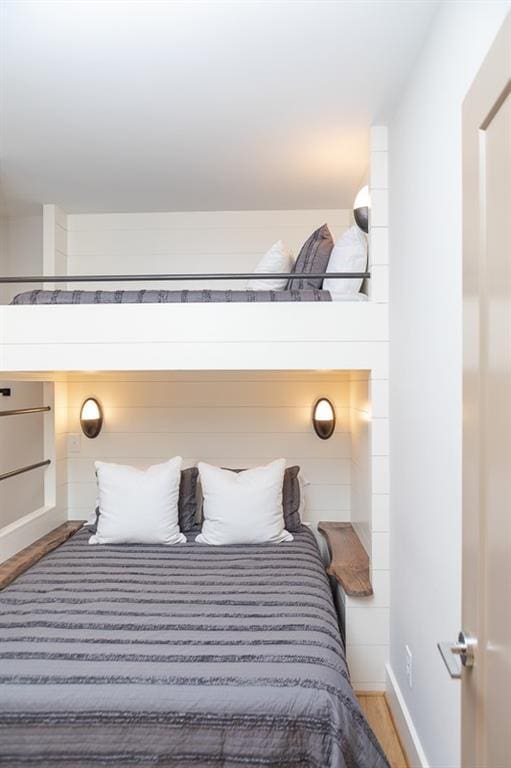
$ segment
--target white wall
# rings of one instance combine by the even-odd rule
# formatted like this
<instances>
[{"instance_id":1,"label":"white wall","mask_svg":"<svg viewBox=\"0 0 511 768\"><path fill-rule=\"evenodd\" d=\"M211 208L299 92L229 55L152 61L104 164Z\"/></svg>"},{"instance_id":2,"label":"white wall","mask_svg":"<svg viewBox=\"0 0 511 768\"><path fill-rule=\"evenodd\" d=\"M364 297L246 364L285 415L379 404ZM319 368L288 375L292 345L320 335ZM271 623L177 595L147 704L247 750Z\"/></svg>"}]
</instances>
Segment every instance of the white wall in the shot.
<instances>
[{"instance_id":1,"label":"white wall","mask_svg":"<svg viewBox=\"0 0 511 768\"><path fill-rule=\"evenodd\" d=\"M43 220L42 215L0 217L0 274L11 275L26 275L43 274ZM27 284L10 285L0 286L0 303L8 303L17 293L37 286Z\"/></svg>"},{"instance_id":2,"label":"white wall","mask_svg":"<svg viewBox=\"0 0 511 768\"><path fill-rule=\"evenodd\" d=\"M0 474L44 459L43 413L26 415L0 417ZM0 529L41 507L44 502L44 470L39 469L0 482ZM8 397L0 396L0 410L9 410L40 406L44 404L42 384L34 382L13 382L1 380L0 387L11 387L12 396Z\"/></svg>"},{"instance_id":3,"label":"white wall","mask_svg":"<svg viewBox=\"0 0 511 768\"><path fill-rule=\"evenodd\" d=\"M390 366L392 589L390 664L430 766L448 768L460 765L460 685L450 679L435 646L438 640L455 638L460 627L461 505L461 388L462 322L461 277L462 255L461 228L461 103L509 7L509 2L448 2L441 6L426 42L389 126L390 156L391 349ZM405 673L405 644L413 652L413 686L410 690Z\"/></svg>"},{"instance_id":4,"label":"white wall","mask_svg":"<svg viewBox=\"0 0 511 768\"><path fill-rule=\"evenodd\" d=\"M306 519L312 521L323 519L350 520L351 444L349 409L350 405L349 381L346 376L316 373L242 372L233 371L224 373L192 372L153 372L145 374L114 373L99 377L75 377L67 384L68 431L80 435L78 414L81 404L87 396L97 397L104 407L105 421L101 435L92 441L81 435L79 452L67 451L67 481L70 518L85 518L95 504L95 481L93 463L95 459L146 466L180 453L186 466L192 465L201 459L221 466L242 467L254 466L284 455L290 465L298 463L310 484L306 489L307 506ZM328 396L335 405L338 419L336 432L330 440L322 441L314 433L311 422L312 403L320 396Z\"/></svg>"},{"instance_id":5,"label":"white wall","mask_svg":"<svg viewBox=\"0 0 511 768\"><path fill-rule=\"evenodd\" d=\"M247 211L171 213L85 214L67 216L67 274L104 274L204 272L251 272L259 259L274 242L282 238L297 256L301 246L311 233L325 222L329 224L334 237L338 237L350 224L350 212L345 210L287 211ZM175 284L157 283L124 284L116 282L115 287L134 288L199 288L244 287L243 283L231 281L225 283L201 281ZM109 285L88 283L82 287L90 289L114 287Z\"/></svg>"},{"instance_id":6,"label":"white wall","mask_svg":"<svg viewBox=\"0 0 511 768\"><path fill-rule=\"evenodd\" d=\"M371 468L369 459L370 455L370 408L367 376L353 379L350 388L350 424L352 440L351 462L352 484L351 503L352 511L351 520L357 533L368 553L371 554Z\"/></svg>"}]
</instances>

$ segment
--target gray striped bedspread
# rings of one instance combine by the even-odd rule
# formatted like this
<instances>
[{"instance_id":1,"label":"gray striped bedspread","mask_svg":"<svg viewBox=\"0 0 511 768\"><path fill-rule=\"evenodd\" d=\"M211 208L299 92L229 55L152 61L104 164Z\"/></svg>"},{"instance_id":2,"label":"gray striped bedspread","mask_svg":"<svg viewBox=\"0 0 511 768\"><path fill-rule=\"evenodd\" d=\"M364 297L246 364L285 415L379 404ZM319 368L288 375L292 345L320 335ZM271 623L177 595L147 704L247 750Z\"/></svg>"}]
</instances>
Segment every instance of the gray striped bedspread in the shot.
<instances>
[{"instance_id":1,"label":"gray striped bedspread","mask_svg":"<svg viewBox=\"0 0 511 768\"><path fill-rule=\"evenodd\" d=\"M351 688L329 586L313 534L303 527L293 542L276 545L213 547L190 543L172 546L90 546L84 529L0 592L0 765L79 768L94 766L160 766L314 768L383 768L388 765L375 738L363 716Z\"/></svg>"},{"instance_id":2,"label":"gray striped bedspread","mask_svg":"<svg viewBox=\"0 0 511 768\"><path fill-rule=\"evenodd\" d=\"M259 290L207 290L149 290L118 290L114 291L100 290L95 291L79 290L34 290L21 293L14 297L11 304L20 305L124 304L141 303L215 303L306 302L331 301L331 295L329 291L314 289L271 291Z\"/></svg>"}]
</instances>

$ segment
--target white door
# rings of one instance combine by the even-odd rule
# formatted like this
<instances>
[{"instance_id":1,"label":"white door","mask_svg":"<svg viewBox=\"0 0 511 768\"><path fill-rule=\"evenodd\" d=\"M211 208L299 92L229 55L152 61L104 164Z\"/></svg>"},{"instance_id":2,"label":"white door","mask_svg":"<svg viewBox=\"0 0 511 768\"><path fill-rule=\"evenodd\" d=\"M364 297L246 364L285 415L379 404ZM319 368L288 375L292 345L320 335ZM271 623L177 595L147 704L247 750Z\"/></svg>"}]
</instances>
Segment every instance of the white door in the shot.
<instances>
[{"instance_id":1,"label":"white door","mask_svg":"<svg viewBox=\"0 0 511 768\"><path fill-rule=\"evenodd\" d=\"M511 768L511 14L501 29L464 102L462 119L463 135L463 293L464 297L463 404L463 571L462 630L458 642L438 643L450 674L462 680L462 768Z\"/></svg>"},{"instance_id":2,"label":"white door","mask_svg":"<svg viewBox=\"0 0 511 768\"><path fill-rule=\"evenodd\" d=\"M511 17L508 16L463 104L463 226L464 292L463 501L463 636L457 650L468 665L462 668L462 768L511 768L511 90Z\"/></svg>"}]
</instances>

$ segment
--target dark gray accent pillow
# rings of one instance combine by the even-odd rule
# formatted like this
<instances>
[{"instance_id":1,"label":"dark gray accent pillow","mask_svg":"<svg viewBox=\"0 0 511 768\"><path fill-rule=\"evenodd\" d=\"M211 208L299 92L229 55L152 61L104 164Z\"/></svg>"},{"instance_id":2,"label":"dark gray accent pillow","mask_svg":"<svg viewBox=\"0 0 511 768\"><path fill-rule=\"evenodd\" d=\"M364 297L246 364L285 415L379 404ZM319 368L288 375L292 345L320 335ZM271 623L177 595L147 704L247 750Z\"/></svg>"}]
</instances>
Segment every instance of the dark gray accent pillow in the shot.
<instances>
[{"instance_id":1,"label":"dark gray accent pillow","mask_svg":"<svg viewBox=\"0 0 511 768\"><path fill-rule=\"evenodd\" d=\"M182 532L186 532L191 530L196 526L197 503L197 484L199 472L197 467L191 467L181 471L178 505L179 527Z\"/></svg>"},{"instance_id":2,"label":"dark gray accent pillow","mask_svg":"<svg viewBox=\"0 0 511 768\"><path fill-rule=\"evenodd\" d=\"M295 532L299 530L301 526L301 521L299 511L301 498L300 485L298 477L300 470L300 466L293 466L285 469L283 484L282 500L285 525L286 530L290 532ZM222 468L235 472L243 472L245 469Z\"/></svg>"},{"instance_id":3,"label":"dark gray accent pillow","mask_svg":"<svg viewBox=\"0 0 511 768\"><path fill-rule=\"evenodd\" d=\"M199 472L197 467L191 467L181 471L178 505L178 513L179 527L182 532L186 532L191 530L196 526L197 503L197 484ZM96 533L98 520L100 514L99 507L96 507L96 519L94 525L89 525L88 528L92 533Z\"/></svg>"},{"instance_id":4,"label":"dark gray accent pillow","mask_svg":"<svg viewBox=\"0 0 511 768\"><path fill-rule=\"evenodd\" d=\"M325 272L334 246L334 241L326 223L312 234L304 244L301 249L292 271L302 277L290 278L286 286L286 290L296 289L300 290L312 288L321 288L324 280L319 278L313 279L308 279L305 274L313 272Z\"/></svg>"},{"instance_id":5,"label":"dark gray accent pillow","mask_svg":"<svg viewBox=\"0 0 511 768\"><path fill-rule=\"evenodd\" d=\"M285 528L290 532L294 532L299 530L301 526L300 512L301 492L299 480L298 478L300 470L300 466L295 466L286 468L284 476L283 491L283 507L285 523Z\"/></svg>"}]
</instances>

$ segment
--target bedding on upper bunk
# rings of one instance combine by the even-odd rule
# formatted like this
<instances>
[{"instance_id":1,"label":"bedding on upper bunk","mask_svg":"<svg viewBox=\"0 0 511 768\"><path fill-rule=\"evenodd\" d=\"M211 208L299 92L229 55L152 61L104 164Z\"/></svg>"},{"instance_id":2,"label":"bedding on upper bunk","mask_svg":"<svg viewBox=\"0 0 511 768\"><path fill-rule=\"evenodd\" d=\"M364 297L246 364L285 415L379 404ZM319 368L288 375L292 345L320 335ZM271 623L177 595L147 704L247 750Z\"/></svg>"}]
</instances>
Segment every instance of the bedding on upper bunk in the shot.
<instances>
[{"instance_id":1,"label":"bedding on upper bunk","mask_svg":"<svg viewBox=\"0 0 511 768\"><path fill-rule=\"evenodd\" d=\"M247 282L247 288L243 290L215 289L174 290L150 289L126 290L35 290L19 293L10 304L23 305L119 304L148 303L245 303L343 301L366 301L368 296L360 292L363 279L309 278L309 274L329 272L363 272L367 265L367 243L364 235L354 226L349 229L335 246L329 227L325 224L314 232L303 245L293 266L291 253L281 240L276 242L256 265L255 274L277 274L291 270L292 276L288 279L267 277ZM329 290L322 290L323 283ZM122 274L118 279L122 283Z\"/></svg>"},{"instance_id":2,"label":"bedding on upper bunk","mask_svg":"<svg viewBox=\"0 0 511 768\"><path fill-rule=\"evenodd\" d=\"M223 290L219 289L175 290L150 290L88 290L34 290L21 293L14 297L11 304L20 305L60 305L83 304L128 304L151 303L245 303L274 302L306 302L331 301L330 292L317 289L289 290Z\"/></svg>"},{"instance_id":3,"label":"bedding on upper bunk","mask_svg":"<svg viewBox=\"0 0 511 768\"><path fill-rule=\"evenodd\" d=\"M88 533L85 529L34 566L0 594L0 765L88 768L96 765L194 767L270 766L283 768L384 768L388 763L362 714L351 686L328 581L312 533L302 526L291 543L211 547L192 542L196 532L187 534L188 543L174 546L128 545L89 547Z\"/></svg>"}]
</instances>

